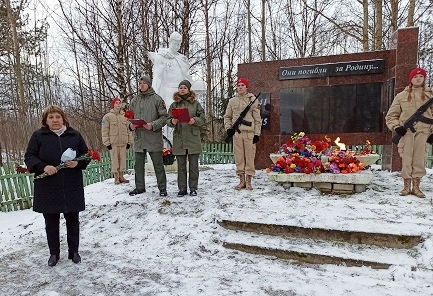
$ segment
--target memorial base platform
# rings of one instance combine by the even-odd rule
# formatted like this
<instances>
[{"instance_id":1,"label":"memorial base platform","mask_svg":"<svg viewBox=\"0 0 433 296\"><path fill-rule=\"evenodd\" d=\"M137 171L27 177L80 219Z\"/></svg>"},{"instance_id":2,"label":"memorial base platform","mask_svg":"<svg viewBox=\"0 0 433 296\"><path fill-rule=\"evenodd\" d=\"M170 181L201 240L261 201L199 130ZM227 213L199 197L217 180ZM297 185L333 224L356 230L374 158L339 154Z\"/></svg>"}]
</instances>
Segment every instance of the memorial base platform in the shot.
<instances>
[{"instance_id":1,"label":"memorial base platform","mask_svg":"<svg viewBox=\"0 0 433 296\"><path fill-rule=\"evenodd\" d=\"M177 171L177 161L173 161L175 162L171 165L166 165L164 166L166 173L178 172ZM146 175L155 175L154 168L152 163L146 163L145 165L145 169ZM128 169L128 174L132 175L135 173L134 169Z\"/></svg>"},{"instance_id":2,"label":"memorial base platform","mask_svg":"<svg viewBox=\"0 0 433 296\"><path fill-rule=\"evenodd\" d=\"M293 173L289 174L281 174L274 172L269 172L268 176L270 180L280 183L285 189L290 189L291 187L312 188L320 189L319 190L324 193L343 194L351 194L365 191L373 176L372 172L368 170L357 173L343 174L333 174L329 173L315 174Z\"/></svg>"}]
</instances>

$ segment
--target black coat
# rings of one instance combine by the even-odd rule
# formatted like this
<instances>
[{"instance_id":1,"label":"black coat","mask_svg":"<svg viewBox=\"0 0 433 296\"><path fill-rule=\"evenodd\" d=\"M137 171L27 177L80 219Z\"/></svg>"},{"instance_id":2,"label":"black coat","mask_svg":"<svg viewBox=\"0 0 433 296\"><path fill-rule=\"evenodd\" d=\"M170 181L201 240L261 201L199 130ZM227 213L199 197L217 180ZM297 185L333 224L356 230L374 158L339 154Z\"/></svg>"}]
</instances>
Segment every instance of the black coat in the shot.
<instances>
[{"instance_id":1,"label":"black coat","mask_svg":"<svg viewBox=\"0 0 433 296\"><path fill-rule=\"evenodd\" d=\"M82 169L85 169L90 161L84 160L79 162L75 168L64 168L58 171L56 174L39 179L35 179L34 184L34 195L33 210L42 213L57 213L78 212L85 209L84 192ZM83 138L79 132L69 127L60 137L46 127L42 128L34 132L30 139L25 155L25 163L28 169L37 176L44 172L45 166L49 165L56 166L61 163L61 156L64 151L70 148L76 151L78 156L84 155L89 151Z\"/></svg>"}]
</instances>

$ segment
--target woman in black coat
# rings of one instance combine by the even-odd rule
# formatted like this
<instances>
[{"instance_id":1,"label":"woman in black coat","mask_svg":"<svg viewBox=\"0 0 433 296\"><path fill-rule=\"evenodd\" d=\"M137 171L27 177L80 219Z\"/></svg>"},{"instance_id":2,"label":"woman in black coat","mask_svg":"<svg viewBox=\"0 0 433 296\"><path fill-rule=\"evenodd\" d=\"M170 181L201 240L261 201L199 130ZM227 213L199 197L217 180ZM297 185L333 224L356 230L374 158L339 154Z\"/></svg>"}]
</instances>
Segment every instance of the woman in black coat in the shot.
<instances>
[{"instance_id":1,"label":"woman in black coat","mask_svg":"<svg viewBox=\"0 0 433 296\"><path fill-rule=\"evenodd\" d=\"M66 168L59 170L55 167L61 163L62 153L69 148L75 150L77 157L86 154L88 150L86 143L79 132L70 127L64 112L59 106L49 106L43 111L42 120L42 127L34 132L30 139L25 155L25 163L30 172L35 173L35 177L45 172L48 176L34 180L34 192L33 211L44 214L49 249L51 254L48 262L48 266L55 266L59 260L60 248L60 237L59 233L60 213L63 213L66 222L69 257L74 263L79 263L81 258L78 252L79 242L79 212L85 209L83 178L82 170L86 168L90 160L66 161Z\"/></svg>"}]
</instances>

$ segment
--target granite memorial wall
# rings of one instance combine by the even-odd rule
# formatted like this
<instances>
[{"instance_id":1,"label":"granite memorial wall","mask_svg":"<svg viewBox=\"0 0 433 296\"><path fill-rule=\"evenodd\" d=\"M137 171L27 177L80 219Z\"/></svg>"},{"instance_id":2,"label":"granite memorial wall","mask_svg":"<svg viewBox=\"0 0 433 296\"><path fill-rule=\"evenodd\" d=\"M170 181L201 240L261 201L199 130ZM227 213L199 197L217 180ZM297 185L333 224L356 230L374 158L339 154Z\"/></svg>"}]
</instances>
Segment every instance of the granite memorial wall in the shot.
<instances>
[{"instance_id":1,"label":"granite memorial wall","mask_svg":"<svg viewBox=\"0 0 433 296\"><path fill-rule=\"evenodd\" d=\"M334 139L338 136L347 145L363 145L367 139L374 145L383 145L382 167L393 171L401 169L401 161L396 148L390 141L392 134L385 125L384 117L396 93L401 92L408 83L408 75L411 69L417 67L418 37L418 28L412 27L397 30L392 36L387 50L338 55L243 64L238 65L238 77L246 77L249 81L249 91L256 94L260 93L259 100L261 106L262 124L262 137L257 145L256 164L257 170L270 166L269 154L275 152L279 146L286 142L292 133L305 131L313 140L327 135Z\"/></svg>"}]
</instances>

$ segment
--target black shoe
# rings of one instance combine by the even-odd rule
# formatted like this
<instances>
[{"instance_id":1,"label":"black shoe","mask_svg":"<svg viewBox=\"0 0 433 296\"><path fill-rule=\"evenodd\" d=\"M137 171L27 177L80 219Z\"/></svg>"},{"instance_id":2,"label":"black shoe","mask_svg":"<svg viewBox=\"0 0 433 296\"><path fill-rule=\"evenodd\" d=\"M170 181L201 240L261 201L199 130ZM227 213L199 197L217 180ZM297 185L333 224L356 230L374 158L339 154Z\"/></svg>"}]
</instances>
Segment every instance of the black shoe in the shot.
<instances>
[{"instance_id":1,"label":"black shoe","mask_svg":"<svg viewBox=\"0 0 433 296\"><path fill-rule=\"evenodd\" d=\"M179 191L177 196L180 197L184 196L188 194L186 188L185 190L181 190Z\"/></svg>"},{"instance_id":2,"label":"black shoe","mask_svg":"<svg viewBox=\"0 0 433 296\"><path fill-rule=\"evenodd\" d=\"M81 262L81 258L79 254L80 253L69 253L68 258L69 259L73 260L71 261L75 263L79 263Z\"/></svg>"},{"instance_id":3,"label":"black shoe","mask_svg":"<svg viewBox=\"0 0 433 296\"><path fill-rule=\"evenodd\" d=\"M190 196L197 196L197 194L196 190L191 190L190 192Z\"/></svg>"},{"instance_id":4,"label":"black shoe","mask_svg":"<svg viewBox=\"0 0 433 296\"><path fill-rule=\"evenodd\" d=\"M48 261L48 266L54 266L58 263L59 259L59 255L50 255L50 257Z\"/></svg>"},{"instance_id":5,"label":"black shoe","mask_svg":"<svg viewBox=\"0 0 433 296\"><path fill-rule=\"evenodd\" d=\"M161 189L159 195L162 196L167 196L168 194L167 195L167 190L165 189Z\"/></svg>"},{"instance_id":6,"label":"black shoe","mask_svg":"<svg viewBox=\"0 0 433 296\"><path fill-rule=\"evenodd\" d=\"M146 190L144 189L136 189L138 188L134 189L133 191L129 192L129 195L132 196L146 192Z\"/></svg>"}]
</instances>

